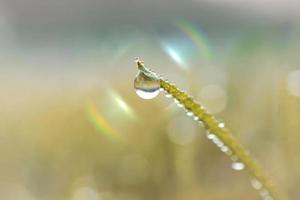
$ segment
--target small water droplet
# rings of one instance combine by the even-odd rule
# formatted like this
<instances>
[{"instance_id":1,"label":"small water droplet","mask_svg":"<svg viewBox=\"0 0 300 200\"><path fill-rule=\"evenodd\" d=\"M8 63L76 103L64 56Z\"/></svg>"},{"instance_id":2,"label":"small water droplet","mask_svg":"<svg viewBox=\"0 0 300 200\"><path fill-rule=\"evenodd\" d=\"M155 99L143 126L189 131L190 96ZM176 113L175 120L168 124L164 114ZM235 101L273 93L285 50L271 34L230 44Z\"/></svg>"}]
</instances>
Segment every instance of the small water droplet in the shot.
<instances>
[{"instance_id":1,"label":"small water droplet","mask_svg":"<svg viewBox=\"0 0 300 200\"><path fill-rule=\"evenodd\" d=\"M261 197L262 195L263 200L273 200L273 197L269 194L268 190L264 189L262 189L260 193Z\"/></svg>"},{"instance_id":2,"label":"small water droplet","mask_svg":"<svg viewBox=\"0 0 300 200\"><path fill-rule=\"evenodd\" d=\"M218 137L216 136L213 138L212 139L213 143L218 144L220 141Z\"/></svg>"},{"instance_id":3,"label":"small water droplet","mask_svg":"<svg viewBox=\"0 0 300 200\"><path fill-rule=\"evenodd\" d=\"M232 164L232 168L235 170L239 171L244 169L245 167L244 163L240 162L235 162L233 163Z\"/></svg>"},{"instance_id":4,"label":"small water droplet","mask_svg":"<svg viewBox=\"0 0 300 200\"><path fill-rule=\"evenodd\" d=\"M183 105L179 103L177 103L177 106L181 108L183 107Z\"/></svg>"},{"instance_id":5,"label":"small water droplet","mask_svg":"<svg viewBox=\"0 0 300 200\"><path fill-rule=\"evenodd\" d=\"M224 123L220 123L219 122L218 127L223 128L225 127L225 124Z\"/></svg>"},{"instance_id":6,"label":"small water droplet","mask_svg":"<svg viewBox=\"0 0 300 200\"><path fill-rule=\"evenodd\" d=\"M211 140L215 138L216 136L213 134L209 132L207 132L207 138Z\"/></svg>"},{"instance_id":7,"label":"small water droplet","mask_svg":"<svg viewBox=\"0 0 300 200\"><path fill-rule=\"evenodd\" d=\"M221 151L224 152L228 152L229 148L227 146L223 145L221 148Z\"/></svg>"},{"instance_id":8,"label":"small water droplet","mask_svg":"<svg viewBox=\"0 0 300 200\"><path fill-rule=\"evenodd\" d=\"M254 179L251 180L251 185L252 183L253 188L258 190L262 189L263 186L261 182L254 178Z\"/></svg>"},{"instance_id":9,"label":"small water droplet","mask_svg":"<svg viewBox=\"0 0 300 200\"><path fill-rule=\"evenodd\" d=\"M204 127L203 121L199 120L199 118L197 119L199 123L199 125Z\"/></svg>"},{"instance_id":10,"label":"small water droplet","mask_svg":"<svg viewBox=\"0 0 300 200\"><path fill-rule=\"evenodd\" d=\"M265 195L264 200L275 200L269 195L267 196L266 197Z\"/></svg>"},{"instance_id":11,"label":"small water droplet","mask_svg":"<svg viewBox=\"0 0 300 200\"><path fill-rule=\"evenodd\" d=\"M196 121L200 120L199 119L199 117L198 116L194 116L193 120L194 119Z\"/></svg>"},{"instance_id":12,"label":"small water droplet","mask_svg":"<svg viewBox=\"0 0 300 200\"><path fill-rule=\"evenodd\" d=\"M136 94L142 98L145 99L151 99L155 97L159 94L160 90L160 82L157 76L153 73L144 69L147 71L139 71L134 81L134 86L136 90Z\"/></svg>"},{"instance_id":13,"label":"small water droplet","mask_svg":"<svg viewBox=\"0 0 300 200\"><path fill-rule=\"evenodd\" d=\"M172 97L172 95L167 93L166 95L165 93L165 97L170 98Z\"/></svg>"},{"instance_id":14,"label":"small water droplet","mask_svg":"<svg viewBox=\"0 0 300 200\"><path fill-rule=\"evenodd\" d=\"M187 112L187 116L193 116L193 113L191 112Z\"/></svg>"},{"instance_id":15,"label":"small water droplet","mask_svg":"<svg viewBox=\"0 0 300 200\"><path fill-rule=\"evenodd\" d=\"M268 195L264 197L264 200L273 200L273 198L269 195Z\"/></svg>"},{"instance_id":16,"label":"small water droplet","mask_svg":"<svg viewBox=\"0 0 300 200\"><path fill-rule=\"evenodd\" d=\"M260 195L263 197L269 196L269 192L265 189L263 189L262 191L261 189Z\"/></svg>"},{"instance_id":17,"label":"small water droplet","mask_svg":"<svg viewBox=\"0 0 300 200\"><path fill-rule=\"evenodd\" d=\"M226 155L231 156L232 156L232 151L228 148L227 152L226 150L225 153Z\"/></svg>"},{"instance_id":18,"label":"small water droplet","mask_svg":"<svg viewBox=\"0 0 300 200\"><path fill-rule=\"evenodd\" d=\"M216 142L216 145L220 148L222 148L224 145L222 141L218 140L218 142Z\"/></svg>"}]
</instances>

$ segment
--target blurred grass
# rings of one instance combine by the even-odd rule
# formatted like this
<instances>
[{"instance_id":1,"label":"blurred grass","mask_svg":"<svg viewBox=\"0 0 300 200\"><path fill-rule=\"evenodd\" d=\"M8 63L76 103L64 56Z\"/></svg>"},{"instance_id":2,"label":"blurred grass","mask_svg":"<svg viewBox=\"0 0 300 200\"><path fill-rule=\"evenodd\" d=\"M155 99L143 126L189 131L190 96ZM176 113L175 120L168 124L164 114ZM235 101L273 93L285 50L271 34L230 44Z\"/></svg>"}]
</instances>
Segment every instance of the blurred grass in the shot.
<instances>
[{"instance_id":1,"label":"blurred grass","mask_svg":"<svg viewBox=\"0 0 300 200\"><path fill-rule=\"evenodd\" d=\"M55 20L48 29L44 29L47 25L41 18L41 25L35 24L36 17L31 24L29 8L33 9L35 16L41 15L35 7L26 7L24 22L30 21L32 30L22 23L22 12L17 9L16 19L12 18L8 34L0 33L0 39L5 42L0 48L0 199L60 200L69 199L109 200L162 199L186 199L233 200L237 199L252 200L260 198L250 185L245 172L236 172L230 169L230 160L205 138L204 130L200 127L192 127L191 131L196 130L196 135L190 143L183 145L178 144L171 139L168 127L183 114L180 110L171 105L171 101L162 96L150 101L144 101L135 95L132 82L136 72L134 57L140 56L156 70L169 77L172 81L198 99L200 91L208 85L217 85L225 92L227 99L226 107L217 114L218 119L225 121L233 132L288 194L291 199L299 199L298 184L300 180L299 136L300 124L300 98L292 95L288 87L288 78L290 73L299 69L299 21L297 17L291 19L283 18L266 19L253 13L229 15L230 9L224 19L222 12L213 18L214 12L208 17L199 18L190 16L196 25L203 25L213 50L213 59L209 62L196 53L186 57L193 58L189 63L187 70L183 70L162 50L161 43L170 38L176 41L178 30L168 24L170 16L162 21L158 21L165 16L160 14L155 23L149 19L138 18L139 25L135 26L131 23L119 22L111 28L93 22L90 28L82 21L72 24L55 25ZM121 136L122 140L112 140L96 128L89 118L86 105L91 101L96 105L97 111ZM135 117L131 117L119 106L111 95L111 90L119 95L133 112ZM187 127L194 126L183 121L180 123ZM187 38L177 38L179 43ZM172 15L178 16L180 12L176 13L172 11ZM245 15L253 16L250 21ZM109 17L107 24L112 22ZM150 12L147 7L148 18Z\"/></svg>"},{"instance_id":2,"label":"blurred grass","mask_svg":"<svg viewBox=\"0 0 300 200\"><path fill-rule=\"evenodd\" d=\"M250 185L244 172L235 172L230 169L230 161L205 139L202 128L198 127L199 136L190 144L183 146L171 143L166 133L166 125L174 116L183 114L176 111L171 115L159 109L170 104L161 97L150 102L141 100L133 94L133 89L122 86L122 80L114 86L132 106L138 117L137 121L129 121L124 128L119 130L125 141L112 141L97 132L89 121L85 109L87 99L92 97L100 106L106 94L102 88L93 89L85 93L69 93L70 89L63 89L60 95L51 95L46 91L31 91L34 95L27 101L13 105L7 106L8 102L1 102L1 163L0 168L2 188L13 187L15 183L21 184L38 199L62 199L71 198L76 181L86 177L87 181L79 184L90 186L107 196L103 199L195 199L201 197L209 199L260 199ZM278 70L275 80L267 76L261 79L256 76L254 86L252 81L246 81L239 75L231 78L229 83L229 107L219 116L227 121L230 127L261 163L290 194L295 195L296 183L300 176L298 171L299 161L297 157L299 150L298 144L299 116L300 101L286 92L285 85L286 74ZM130 164L123 160L129 156L133 156ZM113 126L117 127L120 121L109 121ZM121 168L123 161L126 168Z\"/></svg>"}]
</instances>

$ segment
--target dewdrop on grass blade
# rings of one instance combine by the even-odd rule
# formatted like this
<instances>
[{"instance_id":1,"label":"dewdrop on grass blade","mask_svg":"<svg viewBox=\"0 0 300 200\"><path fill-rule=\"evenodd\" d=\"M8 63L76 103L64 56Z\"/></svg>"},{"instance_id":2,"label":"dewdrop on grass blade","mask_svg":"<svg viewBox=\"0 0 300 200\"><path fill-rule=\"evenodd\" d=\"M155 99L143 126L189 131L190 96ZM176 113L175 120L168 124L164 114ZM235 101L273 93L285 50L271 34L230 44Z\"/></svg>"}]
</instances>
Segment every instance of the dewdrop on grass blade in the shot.
<instances>
[{"instance_id":1,"label":"dewdrop on grass blade","mask_svg":"<svg viewBox=\"0 0 300 200\"><path fill-rule=\"evenodd\" d=\"M137 95L144 99L152 99L156 97L159 94L160 90L160 82L158 76L153 72L144 67L138 59L136 59L139 69L138 73L135 78L134 83L134 87L136 90Z\"/></svg>"},{"instance_id":2,"label":"dewdrop on grass blade","mask_svg":"<svg viewBox=\"0 0 300 200\"><path fill-rule=\"evenodd\" d=\"M141 98L150 99L156 97L162 89L167 95L167 97L172 97L177 105L185 110L188 116L190 116L203 125L207 132L207 138L213 142L220 150L230 157L233 163L231 165L234 170L239 171L244 169L248 171L248 173L260 183L262 188L264 188L262 198L265 200L284 200L288 198L280 190L280 188L275 187L272 181L265 173L255 160L251 157L249 153L232 134L229 129L225 128L225 123L220 122L201 105L186 93L180 90L174 85L170 83L149 69L145 67L143 63L138 59L136 59L139 72L134 81L134 85L137 93Z\"/></svg>"},{"instance_id":3,"label":"dewdrop on grass blade","mask_svg":"<svg viewBox=\"0 0 300 200\"><path fill-rule=\"evenodd\" d=\"M237 171L243 170L245 167L244 163L240 162L233 162L232 165L232 169L236 170Z\"/></svg>"}]
</instances>

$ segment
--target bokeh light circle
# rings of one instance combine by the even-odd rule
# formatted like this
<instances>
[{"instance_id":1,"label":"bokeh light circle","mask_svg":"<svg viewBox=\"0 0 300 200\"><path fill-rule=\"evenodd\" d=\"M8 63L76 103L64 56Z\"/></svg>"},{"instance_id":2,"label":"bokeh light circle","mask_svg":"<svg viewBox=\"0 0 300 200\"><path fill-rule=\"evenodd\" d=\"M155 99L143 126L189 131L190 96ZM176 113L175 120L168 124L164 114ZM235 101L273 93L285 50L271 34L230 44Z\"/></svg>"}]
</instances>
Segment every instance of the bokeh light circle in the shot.
<instances>
[{"instance_id":1,"label":"bokeh light circle","mask_svg":"<svg viewBox=\"0 0 300 200\"><path fill-rule=\"evenodd\" d=\"M214 113L218 113L224 110L227 104L227 95L226 91L220 86L211 84L213 85L208 85L202 88L199 94L199 99L211 113L216 114Z\"/></svg>"},{"instance_id":2,"label":"bokeh light circle","mask_svg":"<svg viewBox=\"0 0 300 200\"><path fill-rule=\"evenodd\" d=\"M293 96L300 97L300 70L296 70L291 72L290 72L288 76L287 83L287 88L291 95L292 94Z\"/></svg>"}]
</instances>

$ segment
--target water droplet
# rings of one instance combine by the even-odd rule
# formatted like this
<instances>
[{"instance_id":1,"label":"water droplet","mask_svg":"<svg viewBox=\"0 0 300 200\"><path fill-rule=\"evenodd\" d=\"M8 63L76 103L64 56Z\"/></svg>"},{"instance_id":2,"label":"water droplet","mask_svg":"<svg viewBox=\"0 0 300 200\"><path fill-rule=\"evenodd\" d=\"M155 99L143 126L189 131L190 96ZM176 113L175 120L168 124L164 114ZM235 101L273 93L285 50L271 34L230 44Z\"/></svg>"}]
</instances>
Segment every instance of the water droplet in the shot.
<instances>
[{"instance_id":1,"label":"water droplet","mask_svg":"<svg viewBox=\"0 0 300 200\"><path fill-rule=\"evenodd\" d=\"M263 186L261 182L254 178L254 179L251 180L251 185L252 183L253 188L258 190L262 189Z\"/></svg>"},{"instance_id":2,"label":"water droplet","mask_svg":"<svg viewBox=\"0 0 300 200\"><path fill-rule=\"evenodd\" d=\"M191 112L187 112L187 116L193 116L193 113Z\"/></svg>"},{"instance_id":3,"label":"water droplet","mask_svg":"<svg viewBox=\"0 0 300 200\"><path fill-rule=\"evenodd\" d=\"M220 141L218 137L216 135L213 139L212 137L212 140L214 144L218 144Z\"/></svg>"},{"instance_id":4,"label":"water droplet","mask_svg":"<svg viewBox=\"0 0 300 200\"><path fill-rule=\"evenodd\" d=\"M262 189L264 190L261 190L260 194L263 198L264 197L269 195L269 193L266 189Z\"/></svg>"},{"instance_id":5,"label":"water droplet","mask_svg":"<svg viewBox=\"0 0 300 200\"><path fill-rule=\"evenodd\" d=\"M199 118L198 116L194 116L194 120L196 121L200 119Z\"/></svg>"},{"instance_id":6,"label":"water droplet","mask_svg":"<svg viewBox=\"0 0 300 200\"><path fill-rule=\"evenodd\" d=\"M203 121L199 120L199 118L197 119L199 123L199 125L200 125L204 127Z\"/></svg>"},{"instance_id":7,"label":"water droplet","mask_svg":"<svg viewBox=\"0 0 300 200\"><path fill-rule=\"evenodd\" d=\"M176 103L178 107L182 108L184 106L178 102L179 103Z\"/></svg>"},{"instance_id":8,"label":"water droplet","mask_svg":"<svg viewBox=\"0 0 300 200\"><path fill-rule=\"evenodd\" d=\"M159 94L160 90L160 82L158 77L153 73L145 69L145 71L139 71L134 81L134 86L136 90L136 94L142 98L145 99L151 99L155 97Z\"/></svg>"},{"instance_id":9,"label":"water droplet","mask_svg":"<svg viewBox=\"0 0 300 200\"><path fill-rule=\"evenodd\" d=\"M264 200L273 200L273 198L269 195L268 195L264 197Z\"/></svg>"},{"instance_id":10,"label":"water droplet","mask_svg":"<svg viewBox=\"0 0 300 200\"><path fill-rule=\"evenodd\" d=\"M220 148L222 148L224 146L223 141L222 143L219 139L216 143L216 145Z\"/></svg>"},{"instance_id":11,"label":"water droplet","mask_svg":"<svg viewBox=\"0 0 300 200\"><path fill-rule=\"evenodd\" d=\"M165 93L165 97L170 98L172 97L172 95L167 93L166 95Z\"/></svg>"},{"instance_id":12,"label":"water droplet","mask_svg":"<svg viewBox=\"0 0 300 200\"><path fill-rule=\"evenodd\" d=\"M264 189L262 191L261 189L260 195L262 196L263 200L273 200L273 197L269 194L268 190Z\"/></svg>"},{"instance_id":13,"label":"water droplet","mask_svg":"<svg viewBox=\"0 0 300 200\"><path fill-rule=\"evenodd\" d=\"M215 138L216 136L213 134L209 132L207 132L207 138L211 140Z\"/></svg>"},{"instance_id":14,"label":"water droplet","mask_svg":"<svg viewBox=\"0 0 300 200\"><path fill-rule=\"evenodd\" d=\"M228 148L227 152L226 150L225 153L226 155L231 156L232 156L232 151Z\"/></svg>"},{"instance_id":15,"label":"water droplet","mask_svg":"<svg viewBox=\"0 0 300 200\"><path fill-rule=\"evenodd\" d=\"M232 168L235 170L239 171L244 169L245 167L244 163L240 162L235 162L233 163L232 164Z\"/></svg>"},{"instance_id":16,"label":"water droplet","mask_svg":"<svg viewBox=\"0 0 300 200\"><path fill-rule=\"evenodd\" d=\"M224 123L220 123L219 122L218 127L223 128L225 127L225 124Z\"/></svg>"},{"instance_id":17,"label":"water droplet","mask_svg":"<svg viewBox=\"0 0 300 200\"><path fill-rule=\"evenodd\" d=\"M221 151L224 152L228 152L229 150L229 148L228 147L223 145L221 148Z\"/></svg>"},{"instance_id":18,"label":"water droplet","mask_svg":"<svg viewBox=\"0 0 300 200\"><path fill-rule=\"evenodd\" d=\"M140 97L144 99L152 99L156 97L159 93L159 91L150 92L146 92L142 90L136 90L136 94Z\"/></svg>"}]
</instances>

